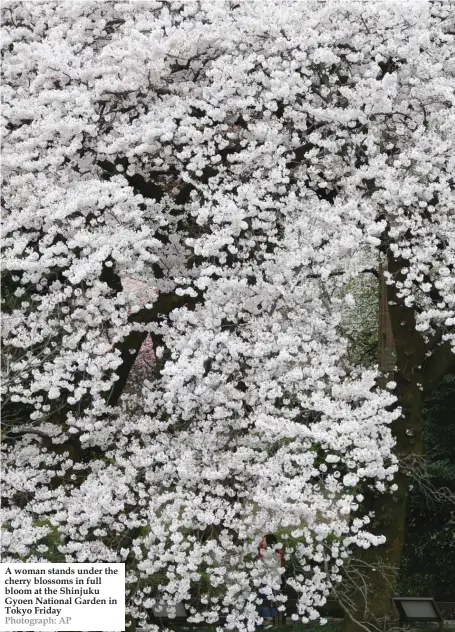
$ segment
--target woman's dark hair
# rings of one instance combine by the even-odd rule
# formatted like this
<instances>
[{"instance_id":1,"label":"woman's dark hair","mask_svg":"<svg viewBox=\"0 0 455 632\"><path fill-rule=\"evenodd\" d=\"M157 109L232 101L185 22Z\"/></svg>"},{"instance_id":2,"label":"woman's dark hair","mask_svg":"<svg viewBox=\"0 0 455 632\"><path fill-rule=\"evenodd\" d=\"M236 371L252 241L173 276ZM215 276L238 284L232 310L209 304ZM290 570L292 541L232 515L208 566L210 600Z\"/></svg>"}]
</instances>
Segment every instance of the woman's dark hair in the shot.
<instances>
[{"instance_id":1,"label":"woman's dark hair","mask_svg":"<svg viewBox=\"0 0 455 632\"><path fill-rule=\"evenodd\" d=\"M275 544L277 543L277 539L275 535L273 534L267 534L265 537L265 541L268 546L271 545Z\"/></svg>"}]
</instances>

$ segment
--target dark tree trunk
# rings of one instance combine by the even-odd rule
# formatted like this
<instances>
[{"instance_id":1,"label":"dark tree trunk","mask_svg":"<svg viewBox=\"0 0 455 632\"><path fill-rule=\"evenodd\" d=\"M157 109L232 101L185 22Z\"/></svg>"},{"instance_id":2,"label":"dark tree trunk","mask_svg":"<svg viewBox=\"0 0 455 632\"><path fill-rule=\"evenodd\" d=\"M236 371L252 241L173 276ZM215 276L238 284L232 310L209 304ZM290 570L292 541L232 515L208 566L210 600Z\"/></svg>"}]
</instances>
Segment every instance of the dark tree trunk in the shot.
<instances>
[{"instance_id":1,"label":"dark tree trunk","mask_svg":"<svg viewBox=\"0 0 455 632\"><path fill-rule=\"evenodd\" d=\"M382 377L380 382L382 387L387 383L389 377L393 375L396 361L396 354L389 310L386 280L384 274L384 267L381 263L379 267L378 281L379 279L379 306L378 329L378 364Z\"/></svg>"},{"instance_id":2,"label":"dark tree trunk","mask_svg":"<svg viewBox=\"0 0 455 632\"><path fill-rule=\"evenodd\" d=\"M432 356L426 357L429 348L416 328L415 314L413 309L404 305L402 299L398 298L395 286L385 284L384 277L380 273L380 294L379 337L379 350L381 365L384 375L383 383L387 381L393 354L396 368L393 378L397 384L396 393L402 414L392 425L392 431L396 442L395 453L401 464L412 465L413 457L420 457L424 454L422 408L423 396L432 390L447 372L453 370L455 357L446 344L435 348ZM393 620L396 616L392 603L392 597L395 590L404 544L408 493L410 481L402 467L394 480L399 489L393 494L366 493L365 509L374 511L375 517L371 525L373 533L385 535L387 541L384 545L360 551L357 557L368 566L363 572L365 580L362 590L355 590L353 598L354 606L345 617L344 632L359 632L368 628L368 621ZM396 281L402 279L401 270L407 263L388 257L388 270ZM389 572L382 572L386 567ZM365 585L368 590L365 596Z\"/></svg>"}]
</instances>

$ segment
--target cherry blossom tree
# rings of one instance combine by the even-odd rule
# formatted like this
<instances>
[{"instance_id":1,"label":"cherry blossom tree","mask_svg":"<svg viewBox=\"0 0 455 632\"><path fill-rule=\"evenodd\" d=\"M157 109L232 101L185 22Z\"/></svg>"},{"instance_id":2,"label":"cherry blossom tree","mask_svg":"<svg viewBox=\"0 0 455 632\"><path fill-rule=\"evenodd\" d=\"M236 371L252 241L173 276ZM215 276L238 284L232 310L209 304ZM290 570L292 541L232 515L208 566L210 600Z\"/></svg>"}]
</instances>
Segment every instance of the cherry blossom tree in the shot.
<instances>
[{"instance_id":1,"label":"cherry blossom tree","mask_svg":"<svg viewBox=\"0 0 455 632\"><path fill-rule=\"evenodd\" d=\"M259 591L274 592L282 610L287 606L277 580L262 567L256 548L266 532L276 533L284 555L287 585L297 593L299 618L312 620L337 582L345 559L358 548L371 550L389 535L387 524L372 525L388 502L404 516L407 481L401 475L392 483L399 459L421 447L421 398L453 367L455 230L453 197L454 81L452 15L443 3L420 0L363 1L189 0L66 3L54 1L3 3L3 322L5 382L3 553L5 560L126 561L129 624L144 620L153 604L186 602L194 622L226 620L226 628L254 629ZM389 303L397 356L397 378L378 389L376 370L355 366L342 320L354 297L341 291L362 275L376 271L380 262L387 267ZM151 342L156 359L133 390L126 386L142 346ZM399 545L389 555L391 563L399 559Z\"/></svg>"}]
</instances>

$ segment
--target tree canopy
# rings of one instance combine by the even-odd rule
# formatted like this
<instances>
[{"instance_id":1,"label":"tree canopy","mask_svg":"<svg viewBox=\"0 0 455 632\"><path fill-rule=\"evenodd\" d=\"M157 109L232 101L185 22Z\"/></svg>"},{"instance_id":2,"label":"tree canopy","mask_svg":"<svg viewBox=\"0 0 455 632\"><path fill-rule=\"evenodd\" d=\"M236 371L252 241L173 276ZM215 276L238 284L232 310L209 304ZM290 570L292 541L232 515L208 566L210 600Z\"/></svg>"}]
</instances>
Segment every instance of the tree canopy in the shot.
<instances>
[{"instance_id":1,"label":"tree canopy","mask_svg":"<svg viewBox=\"0 0 455 632\"><path fill-rule=\"evenodd\" d=\"M227 617L228 627L255 624L257 590L278 588L277 580L262 571L256 548L266 532L278 533L289 573L286 581L298 591L300 616L315 618L350 551L385 541L369 529L370 512L362 510L362 488L391 493L397 491L393 423L407 423L405 386L429 391L452 366L455 317L454 108L453 17L443 3L418 0L362 1L230 0L84 2L5 2L3 6L3 162L4 512L4 560L127 561L130 615L139 619L158 598L173 603L199 598L195 621ZM353 360L343 319L355 298L342 290L353 280L376 271L381 261L387 268L393 326L405 334L396 342L402 382L378 389L376 368L362 368ZM143 342L151 339L156 356L152 371L128 397L124 388Z\"/></svg>"}]
</instances>

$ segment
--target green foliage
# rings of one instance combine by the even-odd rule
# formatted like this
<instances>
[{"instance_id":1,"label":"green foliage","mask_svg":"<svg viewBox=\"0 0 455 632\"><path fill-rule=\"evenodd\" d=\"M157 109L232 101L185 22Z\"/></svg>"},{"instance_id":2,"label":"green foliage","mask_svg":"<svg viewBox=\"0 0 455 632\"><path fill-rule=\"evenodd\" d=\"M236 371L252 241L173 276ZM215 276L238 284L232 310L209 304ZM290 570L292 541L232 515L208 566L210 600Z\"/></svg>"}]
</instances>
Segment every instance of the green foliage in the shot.
<instances>
[{"instance_id":1,"label":"green foliage","mask_svg":"<svg viewBox=\"0 0 455 632\"><path fill-rule=\"evenodd\" d=\"M370 368L378 363L378 327L379 291L377 279L371 275L363 275L362 277L354 280L344 287L342 293L343 299L348 295L352 296L354 304L345 306L343 312L342 331L349 341L348 353L350 362L356 365Z\"/></svg>"},{"instance_id":2,"label":"green foliage","mask_svg":"<svg viewBox=\"0 0 455 632\"><path fill-rule=\"evenodd\" d=\"M39 544L47 546L48 548L45 554L41 553L34 547L31 548L31 555L42 556L46 558L46 560L52 563L58 563L65 562L65 556L59 552L58 548L61 543L59 531L57 527L51 524L49 520L35 520L35 526L45 528L47 534L41 540Z\"/></svg>"}]
</instances>

